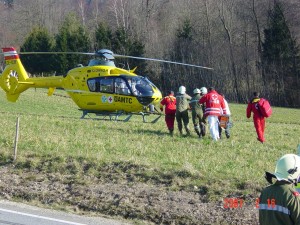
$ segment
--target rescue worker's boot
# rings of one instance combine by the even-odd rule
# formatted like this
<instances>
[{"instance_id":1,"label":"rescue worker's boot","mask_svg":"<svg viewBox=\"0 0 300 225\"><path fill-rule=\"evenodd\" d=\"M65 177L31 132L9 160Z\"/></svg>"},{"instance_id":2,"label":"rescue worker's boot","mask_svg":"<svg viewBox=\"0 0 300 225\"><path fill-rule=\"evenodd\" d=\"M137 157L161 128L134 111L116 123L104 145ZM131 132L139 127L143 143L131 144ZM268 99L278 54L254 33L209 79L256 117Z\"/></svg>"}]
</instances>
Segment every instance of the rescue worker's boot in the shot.
<instances>
[{"instance_id":1,"label":"rescue worker's boot","mask_svg":"<svg viewBox=\"0 0 300 225\"><path fill-rule=\"evenodd\" d=\"M221 140L222 136L221 138L222 134L222 128L219 126L218 130L219 128L219 137Z\"/></svg>"},{"instance_id":2,"label":"rescue worker's boot","mask_svg":"<svg viewBox=\"0 0 300 225\"><path fill-rule=\"evenodd\" d=\"M182 130L179 130L180 135L183 136Z\"/></svg>"},{"instance_id":3,"label":"rescue worker's boot","mask_svg":"<svg viewBox=\"0 0 300 225\"><path fill-rule=\"evenodd\" d=\"M205 123L201 122L200 124L200 128L202 137L204 137L206 134L206 127Z\"/></svg>"},{"instance_id":4,"label":"rescue worker's boot","mask_svg":"<svg viewBox=\"0 0 300 225\"><path fill-rule=\"evenodd\" d=\"M186 130L187 136L188 136L192 135L191 134L189 129Z\"/></svg>"},{"instance_id":5,"label":"rescue worker's boot","mask_svg":"<svg viewBox=\"0 0 300 225\"><path fill-rule=\"evenodd\" d=\"M228 140L229 137L230 139L230 133L228 129L225 129L225 134Z\"/></svg>"},{"instance_id":6,"label":"rescue worker's boot","mask_svg":"<svg viewBox=\"0 0 300 225\"><path fill-rule=\"evenodd\" d=\"M194 127L195 131L199 137L200 138L201 138L201 134L200 129L198 125L195 125Z\"/></svg>"},{"instance_id":7,"label":"rescue worker's boot","mask_svg":"<svg viewBox=\"0 0 300 225\"><path fill-rule=\"evenodd\" d=\"M182 124L180 123L178 123L178 129L181 136L183 136L182 129Z\"/></svg>"},{"instance_id":8,"label":"rescue worker's boot","mask_svg":"<svg viewBox=\"0 0 300 225\"><path fill-rule=\"evenodd\" d=\"M190 136L191 134L189 129L188 126L185 126L185 128L187 136Z\"/></svg>"}]
</instances>

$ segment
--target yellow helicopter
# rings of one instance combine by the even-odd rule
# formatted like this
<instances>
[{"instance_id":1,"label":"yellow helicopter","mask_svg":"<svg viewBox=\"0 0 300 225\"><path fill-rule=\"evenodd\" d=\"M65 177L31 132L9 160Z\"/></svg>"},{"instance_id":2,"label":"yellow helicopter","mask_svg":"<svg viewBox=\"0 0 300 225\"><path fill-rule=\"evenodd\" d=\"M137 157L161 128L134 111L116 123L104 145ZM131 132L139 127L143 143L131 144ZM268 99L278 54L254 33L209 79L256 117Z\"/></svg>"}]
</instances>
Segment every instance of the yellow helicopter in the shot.
<instances>
[{"instance_id":1,"label":"yellow helicopter","mask_svg":"<svg viewBox=\"0 0 300 225\"><path fill-rule=\"evenodd\" d=\"M0 76L0 86L6 93L7 100L13 102L17 101L21 93L30 88L48 88L48 95L51 96L57 87L65 90L83 113L81 119L91 112L100 115L109 116L111 120L114 115L116 120L121 115L125 114L129 116L123 121L128 121L133 114L142 115L145 123L145 116L154 111L152 107L149 113L149 106L154 106L160 103L162 96L161 92L148 78L134 74L134 70L126 70L115 66L114 59L120 57L156 61L161 62L172 63L189 66L193 66L208 69L212 68L163 60L122 55L118 55L107 49L102 49L94 53L70 52L23 52L19 54L82 54L96 56L89 62L88 66L79 66L71 70L64 76L38 77L30 77L23 66L19 57L19 55L14 47L7 47L2 49L6 66ZM157 122L160 116L151 122Z\"/></svg>"}]
</instances>

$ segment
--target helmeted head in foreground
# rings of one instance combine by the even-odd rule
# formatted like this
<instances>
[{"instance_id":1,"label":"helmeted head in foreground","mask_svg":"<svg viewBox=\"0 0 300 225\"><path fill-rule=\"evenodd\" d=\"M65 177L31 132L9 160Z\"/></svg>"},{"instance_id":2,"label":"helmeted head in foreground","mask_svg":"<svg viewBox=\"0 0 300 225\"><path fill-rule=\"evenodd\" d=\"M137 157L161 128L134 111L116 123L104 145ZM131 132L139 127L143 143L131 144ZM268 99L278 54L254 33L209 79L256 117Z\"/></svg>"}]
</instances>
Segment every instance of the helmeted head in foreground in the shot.
<instances>
[{"instance_id":1,"label":"helmeted head in foreground","mask_svg":"<svg viewBox=\"0 0 300 225\"><path fill-rule=\"evenodd\" d=\"M289 182L292 183L297 183L297 181L300 175L300 157L295 154L287 154L283 156L277 161L277 162L274 175L278 181L284 180Z\"/></svg>"},{"instance_id":2,"label":"helmeted head in foreground","mask_svg":"<svg viewBox=\"0 0 300 225\"><path fill-rule=\"evenodd\" d=\"M179 89L179 93L181 94L185 94L186 92L186 88L184 86L180 86Z\"/></svg>"},{"instance_id":3,"label":"helmeted head in foreground","mask_svg":"<svg viewBox=\"0 0 300 225\"><path fill-rule=\"evenodd\" d=\"M283 156L277 161L277 162L274 174L278 181L279 180L284 180L294 183L294 181L297 181L300 175L300 157L294 154L287 154Z\"/></svg>"}]
</instances>

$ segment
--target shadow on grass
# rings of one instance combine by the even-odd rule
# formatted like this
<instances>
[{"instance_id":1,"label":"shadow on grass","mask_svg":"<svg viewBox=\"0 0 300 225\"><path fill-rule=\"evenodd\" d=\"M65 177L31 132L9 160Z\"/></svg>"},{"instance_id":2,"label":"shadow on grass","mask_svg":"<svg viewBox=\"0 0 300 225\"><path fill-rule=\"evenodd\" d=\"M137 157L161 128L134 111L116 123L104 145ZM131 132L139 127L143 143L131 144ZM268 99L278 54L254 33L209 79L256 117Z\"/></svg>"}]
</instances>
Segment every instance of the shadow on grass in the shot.
<instances>
[{"instance_id":1,"label":"shadow on grass","mask_svg":"<svg viewBox=\"0 0 300 225\"><path fill-rule=\"evenodd\" d=\"M143 134L145 135L149 135L166 136L176 138L191 138L201 140L205 140L207 141L209 145L211 142L210 137L207 136L200 138L197 136L196 137L196 133L193 133L189 135L185 134L181 135L180 134L178 130L174 130L173 136L171 136L169 132L166 127L166 129L160 130L143 129L131 130L131 134L132 133L139 135ZM124 129L120 128L115 128L116 131L124 132Z\"/></svg>"},{"instance_id":2,"label":"shadow on grass","mask_svg":"<svg viewBox=\"0 0 300 225\"><path fill-rule=\"evenodd\" d=\"M138 129L136 130L132 130L131 132L139 135L144 134L149 135L166 136L164 135L168 136L169 134L169 132L165 130L158 130L142 129ZM119 128L115 128L115 130L120 132L124 132L124 129Z\"/></svg>"},{"instance_id":3,"label":"shadow on grass","mask_svg":"<svg viewBox=\"0 0 300 225\"><path fill-rule=\"evenodd\" d=\"M14 164L14 160L13 156L6 154L0 153L0 166L6 166Z\"/></svg>"}]
</instances>

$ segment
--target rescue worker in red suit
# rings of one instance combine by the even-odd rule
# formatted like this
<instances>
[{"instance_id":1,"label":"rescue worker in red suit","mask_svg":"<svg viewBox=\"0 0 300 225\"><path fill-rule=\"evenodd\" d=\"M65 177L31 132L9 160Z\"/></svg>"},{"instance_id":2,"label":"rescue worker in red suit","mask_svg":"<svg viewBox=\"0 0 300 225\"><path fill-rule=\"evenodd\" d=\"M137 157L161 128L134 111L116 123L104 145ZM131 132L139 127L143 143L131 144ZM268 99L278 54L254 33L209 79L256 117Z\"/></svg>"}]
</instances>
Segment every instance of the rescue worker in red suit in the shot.
<instances>
[{"instance_id":1,"label":"rescue worker in red suit","mask_svg":"<svg viewBox=\"0 0 300 225\"><path fill-rule=\"evenodd\" d=\"M219 132L219 122L218 118L221 114L222 113L226 115L226 108L224 100L222 96L217 93L213 87L210 87L207 94L202 97L199 101L200 104L205 104L205 111L204 116L207 117L210 133L212 138L216 141L220 139Z\"/></svg>"},{"instance_id":2,"label":"rescue worker in red suit","mask_svg":"<svg viewBox=\"0 0 300 225\"><path fill-rule=\"evenodd\" d=\"M174 93L173 91L169 91L167 96L161 101L160 110L163 111L163 107L165 106L165 121L168 128L170 134L173 135L174 127L175 116L176 110L176 98L174 97Z\"/></svg>"},{"instance_id":3,"label":"rescue worker in red suit","mask_svg":"<svg viewBox=\"0 0 300 225\"><path fill-rule=\"evenodd\" d=\"M264 133L265 129L265 119L260 112L257 105L260 100L258 92L255 92L254 91L252 100L249 102L247 107L246 114L247 118L250 118L251 116L251 112L253 112L253 118L254 124L256 131L258 137L256 138L262 143L266 142L265 141Z\"/></svg>"}]
</instances>

